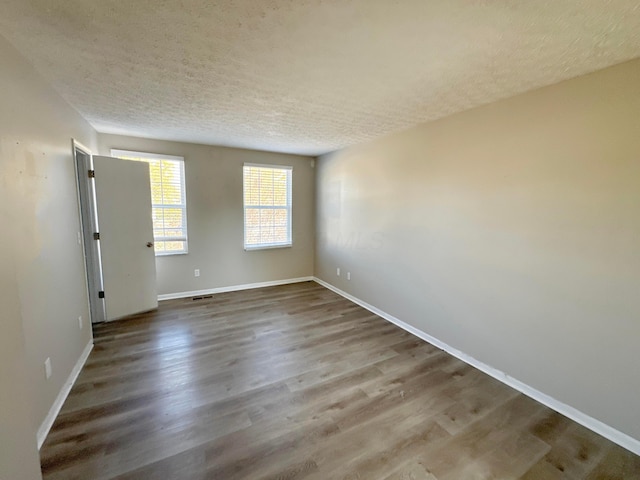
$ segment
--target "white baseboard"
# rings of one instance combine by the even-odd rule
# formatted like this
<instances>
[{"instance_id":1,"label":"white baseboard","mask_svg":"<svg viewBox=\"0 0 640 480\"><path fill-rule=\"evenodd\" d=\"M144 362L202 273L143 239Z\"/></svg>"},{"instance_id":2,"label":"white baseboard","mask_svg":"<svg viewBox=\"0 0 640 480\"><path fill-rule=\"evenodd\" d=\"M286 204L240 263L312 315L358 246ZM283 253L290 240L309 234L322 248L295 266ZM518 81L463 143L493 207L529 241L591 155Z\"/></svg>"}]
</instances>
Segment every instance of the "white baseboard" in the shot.
<instances>
[{"instance_id":1,"label":"white baseboard","mask_svg":"<svg viewBox=\"0 0 640 480\"><path fill-rule=\"evenodd\" d=\"M221 293L245 290L250 289L281 285L297 283L309 281L314 281L314 276L309 276L307 277L303 277L255 283L245 284L194 291L189 291L167 294L158 295L158 301L184 298Z\"/></svg>"},{"instance_id":2,"label":"white baseboard","mask_svg":"<svg viewBox=\"0 0 640 480\"><path fill-rule=\"evenodd\" d=\"M640 456L640 440L634 438L534 388L456 349L434 337L361 300L314 276L314 281L392 323L423 340L441 349L463 361L548 407L556 411L634 453Z\"/></svg>"},{"instance_id":3,"label":"white baseboard","mask_svg":"<svg viewBox=\"0 0 640 480\"><path fill-rule=\"evenodd\" d=\"M38 449L40 449L44 442L50 430L74 384L88 357L94 345L92 339L87 345L76 363L58 395L47 415L37 431L37 441Z\"/></svg>"}]
</instances>

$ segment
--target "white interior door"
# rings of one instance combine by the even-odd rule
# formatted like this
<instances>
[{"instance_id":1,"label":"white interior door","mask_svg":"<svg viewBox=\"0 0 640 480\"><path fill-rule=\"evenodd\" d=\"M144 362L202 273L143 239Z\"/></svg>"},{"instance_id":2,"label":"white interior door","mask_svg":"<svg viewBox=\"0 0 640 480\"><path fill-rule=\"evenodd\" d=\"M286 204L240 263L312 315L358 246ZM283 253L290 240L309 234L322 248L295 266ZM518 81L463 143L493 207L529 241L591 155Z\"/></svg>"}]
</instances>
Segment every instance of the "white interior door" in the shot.
<instances>
[{"instance_id":1,"label":"white interior door","mask_svg":"<svg viewBox=\"0 0 640 480\"><path fill-rule=\"evenodd\" d=\"M113 320L137 313L151 310L157 308L156 274L153 243L152 208L148 163L138 162L107 157L93 156L94 165L97 208L101 249L106 311L107 320Z\"/></svg>"}]
</instances>

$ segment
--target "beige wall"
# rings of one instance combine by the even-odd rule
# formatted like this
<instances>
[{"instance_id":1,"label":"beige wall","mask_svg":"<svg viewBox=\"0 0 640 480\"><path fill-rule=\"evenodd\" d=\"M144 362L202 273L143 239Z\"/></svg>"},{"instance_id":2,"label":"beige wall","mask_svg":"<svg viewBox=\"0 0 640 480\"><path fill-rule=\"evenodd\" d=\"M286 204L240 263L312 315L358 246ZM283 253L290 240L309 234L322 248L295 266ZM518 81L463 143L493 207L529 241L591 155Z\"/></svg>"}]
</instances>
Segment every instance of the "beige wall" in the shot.
<instances>
[{"instance_id":1,"label":"beige wall","mask_svg":"<svg viewBox=\"0 0 640 480\"><path fill-rule=\"evenodd\" d=\"M33 413L33 397L26 360L26 349L21 317L15 263L13 256L15 238L5 231L0 237L0 308L2 312L2 322L0 326L0 480L25 480L41 478L36 439L36 426ZM0 164L0 222L4 225L10 225L13 216L7 207L9 200L9 183L3 168L4 164Z\"/></svg>"},{"instance_id":2,"label":"beige wall","mask_svg":"<svg viewBox=\"0 0 640 480\"><path fill-rule=\"evenodd\" d=\"M166 294L203 290L245 284L295 278L313 275L314 221L314 169L310 166L310 157L219 147L99 134L99 149L101 154L110 155L111 148L181 156L185 159L189 254L156 257L158 294ZM244 162L293 165L293 248L288 248L245 252L243 248L242 167ZM194 269L200 269L201 277L194 277Z\"/></svg>"},{"instance_id":3,"label":"beige wall","mask_svg":"<svg viewBox=\"0 0 640 480\"><path fill-rule=\"evenodd\" d=\"M316 276L334 285L499 370L640 440L640 377L637 373L640 323L640 61L635 61L456 115L366 144L322 157L318 162ZM351 281L336 276L336 266L352 273Z\"/></svg>"},{"instance_id":4,"label":"beige wall","mask_svg":"<svg viewBox=\"0 0 640 480\"><path fill-rule=\"evenodd\" d=\"M71 141L72 136L89 146L95 145L96 135L93 129L51 89L10 45L0 36L0 166L3 194L3 236L11 234L11 257L14 273L3 267L0 273L5 296L7 288L13 288L10 298L19 304L3 312L0 336L18 341L21 330L24 337L24 352L14 343L16 371L20 371L21 358L26 358L25 371L29 398L23 398L25 405L31 405L31 436L43 421L84 349L91 340L91 330L88 326L88 306L82 250L76 238L80 229ZM13 439L16 433L2 428L0 432L0 444L4 445ZM51 357L53 374L49 381L44 378L44 360ZM78 327L78 315L86 321L82 330ZM0 391L15 387L5 384L4 374ZM0 410L4 413L9 406L2 404ZM12 461L19 463L23 460L16 456ZM2 347L3 364L7 353Z\"/></svg>"}]
</instances>

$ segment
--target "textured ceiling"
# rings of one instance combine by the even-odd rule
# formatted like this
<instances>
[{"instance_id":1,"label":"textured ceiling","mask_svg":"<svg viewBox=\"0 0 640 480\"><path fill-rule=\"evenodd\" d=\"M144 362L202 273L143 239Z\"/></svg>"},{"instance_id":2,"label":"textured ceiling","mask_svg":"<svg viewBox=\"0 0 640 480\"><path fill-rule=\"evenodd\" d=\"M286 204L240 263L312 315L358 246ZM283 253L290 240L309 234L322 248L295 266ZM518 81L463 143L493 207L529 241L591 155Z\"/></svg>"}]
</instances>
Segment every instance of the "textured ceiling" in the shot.
<instances>
[{"instance_id":1,"label":"textured ceiling","mask_svg":"<svg viewBox=\"0 0 640 480\"><path fill-rule=\"evenodd\" d=\"M0 31L35 67L98 131L174 140L315 155L365 141L430 120L625 61L640 56L640 1L634 0L260 0L2 0Z\"/></svg>"}]
</instances>

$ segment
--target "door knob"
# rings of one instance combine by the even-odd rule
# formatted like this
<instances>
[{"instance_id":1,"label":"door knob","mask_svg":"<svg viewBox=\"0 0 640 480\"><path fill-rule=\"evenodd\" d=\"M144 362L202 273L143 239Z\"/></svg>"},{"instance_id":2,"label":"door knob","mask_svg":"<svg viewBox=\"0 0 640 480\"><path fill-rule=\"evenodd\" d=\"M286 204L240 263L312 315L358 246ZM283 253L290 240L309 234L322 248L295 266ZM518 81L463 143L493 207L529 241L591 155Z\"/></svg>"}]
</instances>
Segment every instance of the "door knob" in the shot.
<instances>
[{"instance_id":1,"label":"door knob","mask_svg":"<svg viewBox=\"0 0 640 480\"><path fill-rule=\"evenodd\" d=\"M148 248L152 248L154 246L153 242L147 242L146 245Z\"/></svg>"}]
</instances>

